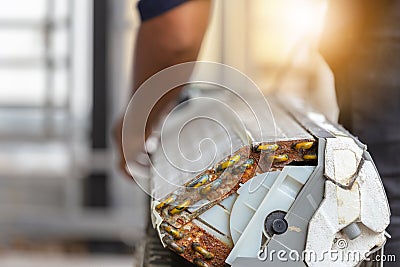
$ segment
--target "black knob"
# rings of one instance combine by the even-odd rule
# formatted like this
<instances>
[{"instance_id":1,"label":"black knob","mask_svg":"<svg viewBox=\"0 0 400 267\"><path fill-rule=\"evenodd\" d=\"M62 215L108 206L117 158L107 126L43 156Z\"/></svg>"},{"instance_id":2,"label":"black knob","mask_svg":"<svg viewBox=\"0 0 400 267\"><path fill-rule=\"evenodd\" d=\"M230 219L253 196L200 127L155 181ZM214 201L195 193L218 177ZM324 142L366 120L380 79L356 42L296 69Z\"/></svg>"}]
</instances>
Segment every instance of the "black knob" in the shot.
<instances>
[{"instance_id":1,"label":"black knob","mask_svg":"<svg viewBox=\"0 0 400 267\"><path fill-rule=\"evenodd\" d=\"M286 220L285 221L286 212L278 210L270 213L266 218L264 224L265 229L266 233L270 238L274 235L278 235L282 234L286 232L288 228L288 224Z\"/></svg>"},{"instance_id":2,"label":"black knob","mask_svg":"<svg viewBox=\"0 0 400 267\"><path fill-rule=\"evenodd\" d=\"M288 226L287 222L283 219L277 218L279 219L275 219L272 224L272 229L274 233L280 235L278 234L282 234L287 231Z\"/></svg>"}]
</instances>

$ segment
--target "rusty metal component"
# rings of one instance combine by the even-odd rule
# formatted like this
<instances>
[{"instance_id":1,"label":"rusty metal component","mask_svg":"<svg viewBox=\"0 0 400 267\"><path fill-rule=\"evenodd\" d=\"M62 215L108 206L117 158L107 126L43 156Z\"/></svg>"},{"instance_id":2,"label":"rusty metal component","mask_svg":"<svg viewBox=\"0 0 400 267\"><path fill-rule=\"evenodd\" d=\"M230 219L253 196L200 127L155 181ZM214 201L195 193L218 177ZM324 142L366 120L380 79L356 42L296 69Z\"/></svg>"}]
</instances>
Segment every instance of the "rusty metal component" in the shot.
<instances>
[{"instance_id":1,"label":"rusty metal component","mask_svg":"<svg viewBox=\"0 0 400 267\"><path fill-rule=\"evenodd\" d=\"M166 211L158 209L162 218L172 226L178 229L212 207L219 201L221 201L236 191L239 187L257 174L273 169L280 169L294 161L294 162L305 161L304 157L305 151L301 150L299 151L295 149L295 145L304 141L301 140L292 140L290 141L280 141L275 144L279 147L278 151L272 152L272 155L268 154L264 156L265 160L261 160L262 153L256 152L249 147L244 147L235 152L232 156L228 157L215 165L214 167L207 170L186 184L186 188L193 190L185 190L179 189L171 193L167 198L168 202L171 195L177 195L176 204L169 204L170 208ZM225 163L225 167L228 163L235 165L229 171L221 172L214 172L219 167ZM209 178L207 183L197 188L187 186L189 185L196 185L204 181L207 174ZM209 199L213 201L195 207L196 203ZM315 145L310 150L306 150L308 154L314 153ZM189 213L186 209L191 206L193 206ZM311 142L309 138L303 142Z\"/></svg>"},{"instance_id":2,"label":"rusty metal component","mask_svg":"<svg viewBox=\"0 0 400 267\"><path fill-rule=\"evenodd\" d=\"M161 224L162 229L164 230L175 239L181 239L183 236L183 234L178 230L168 224L164 222L164 223Z\"/></svg>"},{"instance_id":3,"label":"rusty metal component","mask_svg":"<svg viewBox=\"0 0 400 267\"><path fill-rule=\"evenodd\" d=\"M284 155L278 155L272 156L272 157L275 162L284 162L289 160L289 158L287 154L282 154Z\"/></svg>"},{"instance_id":4,"label":"rusty metal component","mask_svg":"<svg viewBox=\"0 0 400 267\"><path fill-rule=\"evenodd\" d=\"M202 215L219 203L233 194L245 183L258 174L270 171L283 169L287 165L293 162L304 162L308 158L303 156L316 153L317 144L314 138L305 130L297 129L295 134L290 135L285 129L291 128L280 125L283 135L271 140L254 140L243 146L236 146L234 150L224 154L225 157L206 170L189 180L182 183L182 187L163 193L168 197L153 210L164 222L160 228L170 238L164 244L184 258L198 266L223 266L233 246L230 236L225 236L216 230L212 228L213 224L205 224ZM172 171L167 177L175 177ZM177 176L176 181L180 181L181 177Z\"/></svg>"},{"instance_id":5,"label":"rusty metal component","mask_svg":"<svg viewBox=\"0 0 400 267\"><path fill-rule=\"evenodd\" d=\"M304 160L316 160L317 159L317 155L313 154L307 154L303 156Z\"/></svg>"},{"instance_id":6,"label":"rusty metal component","mask_svg":"<svg viewBox=\"0 0 400 267\"><path fill-rule=\"evenodd\" d=\"M314 142L301 142L299 144L298 142L295 146L295 149L298 150L307 150L311 148L314 144Z\"/></svg>"},{"instance_id":7,"label":"rusty metal component","mask_svg":"<svg viewBox=\"0 0 400 267\"><path fill-rule=\"evenodd\" d=\"M193 181L188 184L187 187L197 188L205 184L209 181L210 175L206 174L201 175L200 177Z\"/></svg>"},{"instance_id":8,"label":"rusty metal component","mask_svg":"<svg viewBox=\"0 0 400 267\"><path fill-rule=\"evenodd\" d=\"M240 174L236 174L232 171L237 167L234 167L228 171L217 173L214 172L215 168L233 157L232 155L218 163L212 168L205 171L197 177L199 177L204 174L208 174L210 177L208 183L198 188L190 188L186 187L180 188L169 194L172 195L178 195L177 199L168 210L162 209L157 211L164 221L176 228L180 229L184 225L222 200L235 192L239 186L239 183L243 183L251 178L255 175L257 157L251 156L254 160L254 164ZM248 147L243 147L234 154L239 156L241 160L236 163L239 167L241 164L248 163L250 148ZM184 208L180 210L173 209L178 205L190 199L190 204L183 205L190 207L190 212ZM208 199L211 202L205 203ZM191 181L197 180L199 178L196 178ZM198 204L197 205L198 201L203 201Z\"/></svg>"},{"instance_id":9,"label":"rusty metal component","mask_svg":"<svg viewBox=\"0 0 400 267\"><path fill-rule=\"evenodd\" d=\"M183 185L178 189L165 190L154 198L167 196L165 200L153 209L153 223L158 224L164 221L159 229L165 245L196 266L223 266L227 263L232 264L229 259L238 246L229 227L225 227L232 216L227 208L233 201L237 201L234 196L240 188L245 189L245 183L257 175L261 175L267 172L275 172L305 167L309 170L317 168L315 160L322 155L326 140L320 142L321 138L333 138L336 130L330 132L324 131L324 126L314 125L312 117L308 116L297 117L282 106L276 106L276 130L267 135L257 136L256 127L248 127L246 132L243 136L238 133L234 142L238 140L244 141L239 145L235 145L228 148L222 140L217 138L216 144L221 151L215 159L220 160L208 169L191 177L185 177L177 175L174 168L166 172L167 177L176 177L177 185ZM293 221L287 220L290 225L285 225L283 219L274 220L271 225L275 236L287 241L291 245L292 240L284 235L277 236L285 231L287 226L292 234L301 233L296 230L305 232L307 225L294 229L293 217L288 217ZM198 149L193 144L192 139L197 133L196 128L187 139L185 145L186 151ZM159 170L167 165L161 152L157 162ZM247 235L240 244L247 249L250 243L260 243L254 242L247 242ZM211 130L206 133L212 137L222 136L219 132ZM300 242L294 246L303 247L304 243ZM291 164L297 167L284 168ZM164 188L160 182L157 188ZM320 235L316 235L316 240L320 240ZM322 170L318 170L318 175L322 174ZM248 227L250 233L254 227ZM316 176L315 181L322 177ZM357 236L352 233L347 236ZM301 188L296 186L296 190Z\"/></svg>"},{"instance_id":10,"label":"rusty metal component","mask_svg":"<svg viewBox=\"0 0 400 267\"><path fill-rule=\"evenodd\" d=\"M196 258L199 258L209 266L224 266L225 259L226 259L232 249L233 243L229 242L224 242L219 238L214 235L209 233L204 227L197 219L193 219L192 221L186 224L180 229L184 235L184 238L177 240L173 240L176 244L180 246L185 248L185 249L181 256L193 263ZM201 254L200 249L196 247L197 250L194 250L192 246L193 243L197 243L206 251L212 254L214 256L210 259L210 255L203 252L206 255Z\"/></svg>"},{"instance_id":11,"label":"rusty metal component","mask_svg":"<svg viewBox=\"0 0 400 267\"><path fill-rule=\"evenodd\" d=\"M262 153L250 149L250 147L244 147L233 154L198 176L188 183L186 183L186 187L197 188L199 190L177 191L171 193L172 196L178 195L175 202L180 205L168 204L170 206L175 206L165 210L158 210L159 214L170 226L169 231L165 230L168 234L170 238L166 244L169 248L197 266L223 266L225 261L231 250L233 245L223 242L205 229L194 224L199 216L230 195L236 192L240 185L254 177L259 166ZM304 161L309 159L305 155L314 155L316 144L306 151L302 149L298 150L294 147L303 140L292 140L279 142L277 144L278 149L272 153L274 155L267 154L266 158L273 158L270 168L282 168L286 165L294 161ZM199 207L187 209L191 205L195 205L199 200L213 199L213 201ZM233 166L232 170L223 172L219 171ZM308 139L303 141L305 142L312 142ZM181 237L181 238L172 239L172 237ZM170 230L175 228L177 232ZM170 196L165 200L169 200Z\"/></svg>"},{"instance_id":12,"label":"rusty metal component","mask_svg":"<svg viewBox=\"0 0 400 267\"><path fill-rule=\"evenodd\" d=\"M165 200L156 206L156 209L159 210L167 206L175 201L177 197L176 195L172 195Z\"/></svg>"},{"instance_id":13,"label":"rusty metal component","mask_svg":"<svg viewBox=\"0 0 400 267\"><path fill-rule=\"evenodd\" d=\"M222 171L231 166L232 166L240 160L240 155L237 154L233 156L226 161L217 166L216 171L218 172Z\"/></svg>"},{"instance_id":14,"label":"rusty metal component","mask_svg":"<svg viewBox=\"0 0 400 267\"><path fill-rule=\"evenodd\" d=\"M214 255L210 252L208 251L204 248L198 243L192 243L192 249L200 254L206 259L208 260L214 258Z\"/></svg>"},{"instance_id":15,"label":"rusty metal component","mask_svg":"<svg viewBox=\"0 0 400 267\"><path fill-rule=\"evenodd\" d=\"M255 152L268 151L272 152L275 151L279 149L279 145L275 144L260 144L256 146L255 146L254 150Z\"/></svg>"},{"instance_id":16,"label":"rusty metal component","mask_svg":"<svg viewBox=\"0 0 400 267\"><path fill-rule=\"evenodd\" d=\"M163 239L164 243L166 244L168 248L179 254L181 254L185 252L185 247L175 242L174 241L170 236L165 236Z\"/></svg>"},{"instance_id":17,"label":"rusty metal component","mask_svg":"<svg viewBox=\"0 0 400 267\"><path fill-rule=\"evenodd\" d=\"M192 202L191 201L190 199L187 199L185 200L180 204L176 206L172 209L169 212L170 215L174 215L179 213L188 208Z\"/></svg>"},{"instance_id":18,"label":"rusty metal component","mask_svg":"<svg viewBox=\"0 0 400 267\"><path fill-rule=\"evenodd\" d=\"M251 159L247 159L241 166L245 167L246 169L251 167L254 163L254 159L250 158Z\"/></svg>"},{"instance_id":19,"label":"rusty metal component","mask_svg":"<svg viewBox=\"0 0 400 267\"><path fill-rule=\"evenodd\" d=\"M258 166L257 173L263 173L271 170L272 169L280 169L284 167L284 166L293 162L300 162L306 160L302 157L306 154L312 154L316 153L317 145L314 139L310 138L305 139L299 139L276 141L275 146L278 149L274 151L262 150L264 151L257 151L257 147L262 146L267 146L271 143L262 143L254 146L252 151L254 152L253 157L258 154L258 158L255 158ZM264 152L264 154L259 152Z\"/></svg>"},{"instance_id":20,"label":"rusty metal component","mask_svg":"<svg viewBox=\"0 0 400 267\"><path fill-rule=\"evenodd\" d=\"M201 189L200 193L203 195L206 195L211 192L218 188L218 187L222 185L222 180L223 179L219 178L217 179Z\"/></svg>"},{"instance_id":21,"label":"rusty metal component","mask_svg":"<svg viewBox=\"0 0 400 267\"><path fill-rule=\"evenodd\" d=\"M232 172L234 174L241 174L245 172L245 170L251 168L254 164L254 159L252 158L247 159L242 165L241 165L233 169Z\"/></svg>"}]
</instances>

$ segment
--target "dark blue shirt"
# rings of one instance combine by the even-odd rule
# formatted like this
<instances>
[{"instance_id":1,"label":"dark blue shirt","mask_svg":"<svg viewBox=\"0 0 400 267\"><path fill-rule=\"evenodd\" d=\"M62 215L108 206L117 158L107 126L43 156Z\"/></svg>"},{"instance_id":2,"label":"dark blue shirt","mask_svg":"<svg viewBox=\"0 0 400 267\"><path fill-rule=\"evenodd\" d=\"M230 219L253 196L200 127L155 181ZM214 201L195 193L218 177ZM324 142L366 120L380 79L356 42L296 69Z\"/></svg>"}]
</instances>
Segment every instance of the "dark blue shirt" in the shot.
<instances>
[{"instance_id":1,"label":"dark blue shirt","mask_svg":"<svg viewBox=\"0 0 400 267\"><path fill-rule=\"evenodd\" d=\"M138 3L138 8L142 22L143 21L153 18L162 14L171 9L189 0L140 0Z\"/></svg>"}]
</instances>

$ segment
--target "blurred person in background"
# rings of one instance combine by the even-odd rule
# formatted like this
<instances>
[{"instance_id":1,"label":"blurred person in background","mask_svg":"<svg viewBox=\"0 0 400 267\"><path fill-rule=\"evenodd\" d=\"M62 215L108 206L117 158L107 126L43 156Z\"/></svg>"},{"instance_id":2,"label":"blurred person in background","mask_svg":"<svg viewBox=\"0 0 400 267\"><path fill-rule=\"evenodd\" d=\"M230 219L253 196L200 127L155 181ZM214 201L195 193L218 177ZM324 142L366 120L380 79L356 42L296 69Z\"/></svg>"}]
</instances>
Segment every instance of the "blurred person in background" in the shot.
<instances>
[{"instance_id":1,"label":"blurred person in background","mask_svg":"<svg viewBox=\"0 0 400 267\"><path fill-rule=\"evenodd\" d=\"M400 24L400 0L331 0L329 5L325 28L321 41L320 50L333 72L335 79L335 85L340 114L339 122L354 135L359 137L361 141L367 144L383 180L392 210L391 224L388 230L392 237L385 246L385 255L393 254L400 260L400 188L398 184L400 177L400 74ZM140 0L138 6L142 21L138 34L135 54L133 94L143 82L154 74L170 66L184 62L196 61L209 20L210 0ZM155 107L150 115L145 136L150 136L151 126L155 124L163 111L178 98L180 90L178 89L167 94ZM121 155L121 167L125 170L125 161ZM396 262L388 263L384 266L397 266Z\"/></svg>"},{"instance_id":2,"label":"blurred person in background","mask_svg":"<svg viewBox=\"0 0 400 267\"><path fill-rule=\"evenodd\" d=\"M211 0L141 0L138 4L139 13L142 21L137 36L133 67L133 85L132 96L140 86L140 85L157 72L174 65L185 62L195 61L199 53L205 32L207 28L210 12ZM146 129L145 138L147 139L151 133L151 127L156 124L162 113L175 102L176 102L181 92L180 88L171 91L162 98L154 107L148 118ZM122 119L117 123L116 132L116 136L120 154L120 169L129 176L131 175L127 170L127 168L122 149ZM143 147L136 150L144 151Z\"/></svg>"}]
</instances>

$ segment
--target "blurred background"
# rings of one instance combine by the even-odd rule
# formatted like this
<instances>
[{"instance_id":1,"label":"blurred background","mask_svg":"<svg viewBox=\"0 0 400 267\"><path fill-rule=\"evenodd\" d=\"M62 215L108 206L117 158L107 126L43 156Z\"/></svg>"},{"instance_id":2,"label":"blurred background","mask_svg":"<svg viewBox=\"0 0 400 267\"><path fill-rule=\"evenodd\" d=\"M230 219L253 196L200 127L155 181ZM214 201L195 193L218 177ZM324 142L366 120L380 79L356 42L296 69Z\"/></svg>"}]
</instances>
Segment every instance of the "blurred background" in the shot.
<instances>
[{"instance_id":1,"label":"blurred background","mask_svg":"<svg viewBox=\"0 0 400 267\"><path fill-rule=\"evenodd\" d=\"M146 211L148 205L146 196L134 183L117 170L116 155L111 134L113 121L123 113L129 98L133 52L136 32L140 23L135 0L0 0L0 266L122 266L132 266L139 261L135 253L144 235L147 220ZM318 39L322 28L326 5L326 0L219 0L213 2L213 14L200 59L224 63L237 68L252 78L265 93L276 92L300 97L335 121L338 113L334 95L332 74L317 51Z\"/></svg>"}]
</instances>

